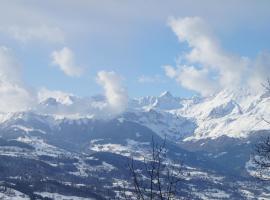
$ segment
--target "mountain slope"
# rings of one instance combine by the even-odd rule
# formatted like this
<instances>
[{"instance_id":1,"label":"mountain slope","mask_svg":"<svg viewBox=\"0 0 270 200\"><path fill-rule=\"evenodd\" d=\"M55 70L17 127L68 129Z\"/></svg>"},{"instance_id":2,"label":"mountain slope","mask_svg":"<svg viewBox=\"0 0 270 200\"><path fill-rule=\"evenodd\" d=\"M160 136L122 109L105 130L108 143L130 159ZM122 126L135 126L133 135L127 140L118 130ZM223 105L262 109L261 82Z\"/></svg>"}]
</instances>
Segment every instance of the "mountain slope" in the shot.
<instances>
[{"instance_id":1,"label":"mountain slope","mask_svg":"<svg viewBox=\"0 0 270 200\"><path fill-rule=\"evenodd\" d=\"M52 199L56 196L73 199L77 198L96 199L110 198L120 194L120 185L129 184L130 176L127 166L128 158L133 157L138 167L143 165L142 161L150 155L152 137L160 144L165 137L167 139L166 146L168 150L168 162L176 161L184 163L183 179L181 185L183 196L192 195L192 199L246 199L267 198L270 193L269 189L250 175L253 168L249 164L250 155L254 146L260 137L269 135L270 126L261 119L270 117L269 107L270 97L267 93L254 94L246 90L224 90L210 97L185 99L173 97L168 91L157 97L146 97L130 100L128 110L119 116L102 118L94 113L103 107L105 99L101 96L89 98L79 98L71 95L60 97L49 97L42 100L38 106L29 111L17 113L2 113L0 127L0 195L3 194L8 199L11 195L26 199L43 199L47 197Z\"/></svg>"}]
</instances>

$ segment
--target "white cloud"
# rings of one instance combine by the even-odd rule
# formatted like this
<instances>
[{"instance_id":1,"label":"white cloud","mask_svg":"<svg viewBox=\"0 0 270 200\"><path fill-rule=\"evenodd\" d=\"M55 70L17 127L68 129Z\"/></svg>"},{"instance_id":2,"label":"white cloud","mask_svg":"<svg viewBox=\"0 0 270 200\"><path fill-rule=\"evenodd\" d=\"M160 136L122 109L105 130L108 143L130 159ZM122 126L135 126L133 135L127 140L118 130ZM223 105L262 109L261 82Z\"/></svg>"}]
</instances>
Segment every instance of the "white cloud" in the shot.
<instances>
[{"instance_id":1,"label":"white cloud","mask_svg":"<svg viewBox=\"0 0 270 200\"><path fill-rule=\"evenodd\" d=\"M70 49L66 47L64 47L64 48L58 51L54 51L52 54L53 64L54 64L60 68L67 76L75 77L79 77L83 73L83 69L79 66L76 65L73 51Z\"/></svg>"},{"instance_id":2,"label":"white cloud","mask_svg":"<svg viewBox=\"0 0 270 200\"><path fill-rule=\"evenodd\" d=\"M174 78L175 78L177 82L181 84L182 86L186 88L197 92L203 95L204 96L211 94L217 90L217 85L214 80L210 80L208 75L208 71L205 69L196 69L195 67L191 66L180 66L182 67L178 69L179 73L176 72L178 71L174 69L176 74Z\"/></svg>"},{"instance_id":3,"label":"white cloud","mask_svg":"<svg viewBox=\"0 0 270 200\"><path fill-rule=\"evenodd\" d=\"M7 81L16 82L20 81L20 72L21 70L19 64L13 57L11 53L10 49L4 46L0 46L0 77L3 82L3 80Z\"/></svg>"},{"instance_id":4,"label":"white cloud","mask_svg":"<svg viewBox=\"0 0 270 200\"><path fill-rule=\"evenodd\" d=\"M60 91L53 90L49 90L45 88L40 89L38 95L39 100L40 104L36 107L35 106L36 111L43 113L55 115L59 117L68 117L73 118L82 117L89 117L97 119L105 119L112 118L124 112L128 104L128 95L126 90L122 84L122 78L114 72L100 71L97 75L97 82L103 87L105 94L91 97L79 97L72 94Z\"/></svg>"},{"instance_id":5,"label":"white cloud","mask_svg":"<svg viewBox=\"0 0 270 200\"><path fill-rule=\"evenodd\" d=\"M17 84L12 83L3 81L0 81L0 94L1 98L0 103L0 112L15 112L30 109L34 102L33 99L32 94L26 89Z\"/></svg>"},{"instance_id":6,"label":"white cloud","mask_svg":"<svg viewBox=\"0 0 270 200\"><path fill-rule=\"evenodd\" d=\"M229 54L222 49L205 22L200 18L196 17L188 18L173 19L173 17L169 22L169 24L181 42L186 41L190 47L191 51L185 54L186 60L192 63L198 63L202 64L204 68L209 70L216 71L219 77L220 82L221 86L225 87L233 84L234 85L240 84L242 80L242 74L246 72L248 65L247 59L243 58Z\"/></svg>"},{"instance_id":7,"label":"white cloud","mask_svg":"<svg viewBox=\"0 0 270 200\"><path fill-rule=\"evenodd\" d=\"M67 117L73 118L84 117L91 117L95 116L96 117L100 117L102 113L98 112L101 110L96 106L94 104L95 102L88 98L82 98L69 93L57 90L49 90L46 88L41 88L38 92L38 96L39 104L33 109L43 114L47 114L56 116L62 118L62 117L66 118Z\"/></svg>"},{"instance_id":8,"label":"white cloud","mask_svg":"<svg viewBox=\"0 0 270 200\"><path fill-rule=\"evenodd\" d=\"M0 102L0 112L12 112L21 111L30 108L31 104L32 106L34 101L34 96L29 89L26 88L23 83L20 76L20 67L16 61L11 54L10 50L8 48L4 47L0 47L0 97L1 95Z\"/></svg>"},{"instance_id":9,"label":"white cloud","mask_svg":"<svg viewBox=\"0 0 270 200\"><path fill-rule=\"evenodd\" d=\"M106 98L110 109L112 113L113 114L117 114L121 113L126 109L128 102L128 95L126 90L122 85L122 78L114 72L113 71L109 72L105 71L100 71L97 76L97 80L100 85L104 88Z\"/></svg>"},{"instance_id":10,"label":"white cloud","mask_svg":"<svg viewBox=\"0 0 270 200\"><path fill-rule=\"evenodd\" d=\"M173 78L185 88L201 93L203 95L207 95L220 89L225 88L240 87L244 85L260 86L262 82L264 82L269 71L269 60L270 60L266 54L258 56L258 58L253 63L250 59L231 54L222 49L218 41L211 31L207 24L199 17L187 17L178 19L172 18L168 21L170 26L177 36L180 42L187 42L191 50L185 53L182 59L189 65L187 66L180 62L176 68L170 66L164 67L166 75L171 78Z\"/></svg>"},{"instance_id":11,"label":"white cloud","mask_svg":"<svg viewBox=\"0 0 270 200\"><path fill-rule=\"evenodd\" d=\"M60 28L51 26L44 25L38 26L22 27L15 25L14 26L8 27L7 30L8 34L18 41L25 43L31 41L45 41L53 43L64 43L65 39L65 35L63 31Z\"/></svg>"},{"instance_id":12,"label":"white cloud","mask_svg":"<svg viewBox=\"0 0 270 200\"><path fill-rule=\"evenodd\" d=\"M166 76L168 76L168 77L173 79L174 78L177 76L178 72L178 71L171 66L169 65L165 65L167 66L163 66L163 68L165 72Z\"/></svg>"},{"instance_id":13,"label":"white cloud","mask_svg":"<svg viewBox=\"0 0 270 200\"><path fill-rule=\"evenodd\" d=\"M72 103L69 98L71 96L75 96L71 93L69 93L57 90L50 90L46 88L41 88L38 93L38 98L39 102L41 102L47 100L48 98L52 98L56 99L56 101L60 102L66 105L72 104Z\"/></svg>"},{"instance_id":14,"label":"white cloud","mask_svg":"<svg viewBox=\"0 0 270 200\"><path fill-rule=\"evenodd\" d=\"M113 96L107 97L108 96L99 95L91 97L79 97L72 94L61 91L51 90L45 89L47 88L42 88L38 94L40 104L35 107L34 110L43 114L47 114L56 116L60 118L79 118L84 117L98 119L109 119L114 117L120 114L125 110L127 102L127 98L126 94L113 94L115 91L107 92L105 90L105 94ZM111 97L117 95L119 96L114 99L119 101L117 104Z\"/></svg>"},{"instance_id":15,"label":"white cloud","mask_svg":"<svg viewBox=\"0 0 270 200\"><path fill-rule=\"evenodd\" d=\"M266 84L265 83L270 77L270 53L268 52L261 52L252 64L249 70L248 78L247 78L249 86L252 87L253 90L257 90L262 88L262 84Z\"/></svg>"},{"instance_id":16,"label":"white cloud","mask_svg":"<svg viewBox=\"0 0 270 200\"><path fill-rule=\"evenodd\" d=\"M192 66L183 66L179 75L178 79L181 84L185 87L189 89L194 90L201 93L203 95L208 95L212 93L212 92L216 90L216 87L214 81L209 80L208 75L208 71L205 69L203 69L199 70Z\"/></svg>"}]
</instances>

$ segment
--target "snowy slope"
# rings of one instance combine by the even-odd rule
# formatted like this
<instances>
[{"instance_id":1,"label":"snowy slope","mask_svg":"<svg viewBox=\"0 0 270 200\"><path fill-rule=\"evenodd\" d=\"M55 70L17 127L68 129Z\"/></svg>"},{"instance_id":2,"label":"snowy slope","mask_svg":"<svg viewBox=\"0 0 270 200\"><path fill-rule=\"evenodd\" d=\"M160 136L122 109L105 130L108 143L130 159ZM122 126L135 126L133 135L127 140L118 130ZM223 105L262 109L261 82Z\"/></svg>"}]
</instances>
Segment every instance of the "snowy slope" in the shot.
<instances>
[{"instance_id":1,"label":"snowy slope","mask_svg":"<svg viewBox=\"0 0 270 200\"><path fill-rule=\"evenodd\" d=\"M224 90L210 97L203 99L199 102L195 102L188 100L181 103L184 105L183 109L176 110L175 114L195 119L197 126L198 126L193 135L185 139L217 138L224 135L237 138L246 137L254 131L265 130L270 129L270 126L263 119L270 119L270 97L265 93L259 93L255 94L245 89L239 89L237 90Z\"/></svg>"},{"instance_id":2,"label":"snowy slope","mask_svg":"<svg viewBox=\"0 0 270 200\"><path fill-rule=\"evenodd\" d=\"M166 135L173 139L182 139L186 140L211 138L213 139L225 135L229 137L240 138L247 137L253 132L270 129L270 126L263 119L270 119L270 94L263 92L252 92L247 89L240 88L238 89L225 89L211 96L203 98L201 97L196 97L189 99L184 99L176 98L167 92L163 93L160 97L148 97L132 100L130 110L136 117L131 118L129 114L127 119L136 121L148 127L162 136Z\"/></svg>"},{"instance_id":3,"label":"snowy slope","mask_svg":"<svg viewBox=\"0 0 270 200\"><path fill-rule=\"evenodd\" d=\"M196 97L188 99L183 99L173 96L168 92L163 92L159 97L149 96L135 99L131 99L125 113L120 116L111 116L117 118L142 124L163 137L166 135L169 139L176 140L186 140L211 138L213 139L224 135L237 138L247 137L253 132L270 129L270 126L262 119L270 119L270 95L263 92L254 93L242 88L232 90L226 89L208 97ZM87 98L83 98L68 94L60 94L52 96L46 96L40 99L40 103L30 111L23 113L0 113L0 126L5 125L5 121L10 119L17 120L23 115L27 116L27 113L36 114L42 118L48 120L48 126L52 126L62 120L70 120L79 123L86 119L101 119L110 116L107 112L100 112L106 104L104 97L98 96Z\"/></svg>"},{"instance_id":4,"label":"snowy slope","mask_svg":"<svg viewBox=\"0 0 270 200\"><path fill-rule=\"evenodd\" d=\"M16 186L15 191L25 191L29 190L32 192L23 194L17 192L11 195L18 196L25 195L26 200L29 194L38 196L65 199L86 198L100 199L94 195L105 194L103 188L117 191L117 185L125 180L127 159L131 156L139 163L149 155L151 139L153 135L160 141L167 135L169 158L173 160L183 160L188 172L185 176L184 187L187 191L191 191L195 199L244 199L248 196L252 198L258 196L264 197L270 194L269 188L265 187L249 179L245 170L245 164L248 160L253 143L251 137L245 138L254 132L270 128L261 118L270 119L269 111L270 96L264 93L254 94L245 89L240 90L224 90L212 96L203 98L196 97L189 99L181 99L166 92L157 97L146 97L130 100L129 105L125 113L112 119L101 120L93 114L93 106L97 109L104 103L104 98L100 96L89 98L81 98L73 96L49 97L42 100L37 108L26 112L2 114L0 126L0 162L3 169L2 176L8 179L9 187L26 180L30 177L32 181L38 181L36 185L29 184L26 190ZM201 147L208 146L207 151L202 152L194 150L193 144ZM48 183L55 189L48 192ZM191 145L185 150L182 144ZM235 138L224 139L223 135ZM98 186L89 189L91 185ZM103 182L96 182L101 178ZM243 177L237 179L238 175ZM227 141L227 146L223 146ZM31 176L26 176L29 172ZM3 195L8 195L2 191Z\"/></svg>"},{"instance_id":5,"label":"snowy slope","mask_svg":"<svg viewBox=\"0 0 270 200\"><path fill-rule=\"evenodd\" d=\"M166 110L178 109L182 107L181 102L181 98L175 97L173 97L171 93L167 91L165 91L159 96L158 97L152 96L143 97L134 99L130 101L128 110L149 110L154 109L161 110L165 111Z\"/></svg>"}]
</instances>

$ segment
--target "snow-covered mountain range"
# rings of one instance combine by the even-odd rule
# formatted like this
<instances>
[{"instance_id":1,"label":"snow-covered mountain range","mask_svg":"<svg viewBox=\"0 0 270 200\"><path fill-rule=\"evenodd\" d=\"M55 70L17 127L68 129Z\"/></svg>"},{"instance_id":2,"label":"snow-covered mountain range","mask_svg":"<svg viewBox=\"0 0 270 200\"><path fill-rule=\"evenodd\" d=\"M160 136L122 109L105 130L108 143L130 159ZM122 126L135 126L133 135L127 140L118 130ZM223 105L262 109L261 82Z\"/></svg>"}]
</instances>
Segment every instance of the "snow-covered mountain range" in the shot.
<instances>
[{"instance_id":1,"label":"snow-covered mountain range","mask_svg":"<svg viewBox=\"0 0 270 200\"><path fill-rule=\"evenodd\" d=\"M100 115L98 114L106 105L106 99L102 96L96 96L89 98L82 98L69 94L62 93L56 96L43 97L40 101L38 105L25 112L35 113L42 116L50 117L52 121L62 119L73 120L79 122L84 119L115 119L137 122L151 129L163 137L166 135L170 138L181 140L196 140L210 138L214 139L224 135L229 137L238 138L243 138L247 137L254 132L270 129L270 125L264 121L270 118L270 94L266 92L252 92L246 89L241 88L236 90L225 89L213 95L206 97L195 97L187 99L172 96L168 91L163 93L159 96L150 96L133 99L130 100L125 112L120 115L110 115L110 113ZM18 116L18 113L1 113L1 123Z\"/></svg>"},{"instance_id":2,"label":"snow-covered mountain range","mask_svg":"<svg viewBox=\"0 0 270 200\"><path fill-rule=\"evenodd\" d=\"M270 118L270 94L265 92L259 93L254 93L244 89L232 90L226 89L208 97L196 97L189 99L185 99L175 98L167 92L158 97L149 97L133 100L138 112L142 112L145 114L141 114L142 123L148 127L158 132L163 132L169 135L173 135L186 140L211 138L214 139L224 135L235 138L248 137L252 132L270 129L270 125L264 121ZM163 130L162 125L164 122L169 130ZM154 118L154 112L156 116L160 115L157 119ZM156 127L152 125L156 123Z\"/></svg>"},{"instance_id":3,"label":"snow-covered mountain range","mask_svg":"<svg viewBox=\"0 0 270 200\"><path fill-rule=\"evenodd\" d=\"M159 142L166 136L168 149L170 153L167 159L184 161L186 172L183 176L183 195L192 195L192 199L246 199L269 198L270 190L262 184L257 182L251 175L255 172L250 160L253 146L261 135L269 135L270 126L264 121L270 118L270 94L266 92L254 93L244 89L232 90L227 89L208 97L197 97L186 99L172 96L168 91L156 97L152 96L130 99L126 111L118 115L107 113L98 114L106 105L106 98L99 96L88 98L82 98L69 94L61 94L41 98L37 106L23 112L1 113L0 132L0 177L0 195L7 199L11 199L10 192L17 198L26 199L41 199L45 198L72 199L80 198L93 199L107 199L103 196L106 192L107 198L118 194L120 185L127 180L128 174L126 167L127 158L132 157L139 163L148 155L152 136ZM9 188L10 193L6 193L2 187Z\"/></svg>"}]
</instances>

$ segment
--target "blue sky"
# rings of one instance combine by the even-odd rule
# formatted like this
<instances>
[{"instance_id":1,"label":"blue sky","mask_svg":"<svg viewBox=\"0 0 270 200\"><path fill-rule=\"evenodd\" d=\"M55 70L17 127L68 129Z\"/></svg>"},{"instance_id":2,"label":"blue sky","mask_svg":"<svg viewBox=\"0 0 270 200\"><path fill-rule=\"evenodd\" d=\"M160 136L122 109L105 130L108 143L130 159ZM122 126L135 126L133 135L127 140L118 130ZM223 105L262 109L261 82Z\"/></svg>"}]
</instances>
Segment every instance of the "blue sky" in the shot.
<instances>
[{"instance_id":1,"label":"blue sky","mask_svg":"<svg viewBox=\"0 0 270 200\"><path fill-rule=\"evenodd\" d=\"M180 55L190 51L190 44L186 41L180 43L176 33L168 23L171 16L178 20L187 17L199 17L209 26L223 51L238 56L245 56L252 60L256 59L258 53L270 51L270 28L269 24L270 14L270 2L266 0L254 1L249 0L227 1L176 1L172 0L168 1L152 0L146 1L100 1L72 0L68 1L60 0L37 1L31 0L13 0L0 3L0 45L9 48L13 56L22 67L22 78L26 86L37 90L44 88L69 92L81 96L88 96L103 92L101 87L96 80L97 73L102 70L113 71L123 78L123 84L127 89L129 96L134 97L149 95L158 95L167 89L177 96L187 97L199 93L198 89L179 81L180 74L173 77L167 77L162 66L169 65L175 69ZM67 76L57 65L53 63L52 52L59 51L65 47L69 48L74 56L74 65L82 67L85 71L78 77ZM193 64L196 69L205 64L195 60ZM186 61L182 62L180 68Z\"/></svg>"}]
</instances>

